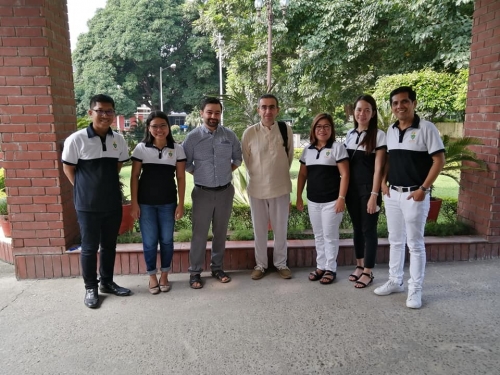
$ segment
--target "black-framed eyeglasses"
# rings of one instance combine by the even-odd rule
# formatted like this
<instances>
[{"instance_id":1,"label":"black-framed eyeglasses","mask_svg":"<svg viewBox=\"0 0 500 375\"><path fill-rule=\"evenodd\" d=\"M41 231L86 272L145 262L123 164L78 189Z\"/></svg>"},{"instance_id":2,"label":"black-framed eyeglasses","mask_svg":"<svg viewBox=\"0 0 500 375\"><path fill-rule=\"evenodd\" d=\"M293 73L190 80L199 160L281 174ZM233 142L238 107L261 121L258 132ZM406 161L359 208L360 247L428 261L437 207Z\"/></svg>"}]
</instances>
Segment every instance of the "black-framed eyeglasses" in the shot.
<instances>
[{"instance_id":1,"label":"black-framed eyeglasses","mask_svg":"<svg viewBox=\"0 0 500 375\"><path fill-rule=\"evenodd\" d=\"M99 116L107 115L108 116L112 116L116 113L115 112L114 110L96 110L92 109L92 111L96 112Z\"/></svg>"},{"instance_id":2,"label":"black-framed eyeglasses","mask_svg":"<svg viewBox=\"0 0 500 375\"><path fill-rule=\"evenodd\" d=\"M331 129L331 126L330 125L326 125L324 126L317 126L316 125L315 130L322 130L326 131Z\"/></svg>"}]
</instances>

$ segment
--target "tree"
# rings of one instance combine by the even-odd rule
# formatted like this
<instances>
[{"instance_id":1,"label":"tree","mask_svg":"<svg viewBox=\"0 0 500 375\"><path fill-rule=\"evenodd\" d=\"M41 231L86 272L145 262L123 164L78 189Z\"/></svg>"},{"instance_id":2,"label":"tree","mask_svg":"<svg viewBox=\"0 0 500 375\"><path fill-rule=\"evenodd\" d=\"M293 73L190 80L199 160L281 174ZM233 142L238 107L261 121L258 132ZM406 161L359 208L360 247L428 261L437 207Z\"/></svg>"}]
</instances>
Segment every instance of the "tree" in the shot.
<instances>
[{"instance_id":1,"label":"tree","mask_svg":"<svg viewBox=\"0 0 500 375\"><path fill-rule=\"evenodd\" d=\"M433 121L440 117L453 114L459 112L462 117L465 112L465 101L462 100L462 91L466 91L468 74L465 68L457 74L453 74L444 72L437 72L427 69L410 73L385 76L380 77L375 84L375 89L373 95L377 102L379 107L389 100L388 96L391 91L400 86L410 86L416 91L418 104L417 109L422 116Z\"/></svg>"},{"instance_id":2,"label":"tree","mask_svg":"<svg viewBox=\"0 0 500 375\"><path fill-rule=\"evenodd\" d=\"M283 100L283 108L293 107L297 113L331 111L336 106L351 102L361 93L369 90L380 76L429 68L438 71L454 72L458 69L467 67L472 24L473 0L356 0L352 1L336 0L291 0L285 19L280 17L278 2L274 0L275 20L273 27L273 92ZM225 40L225 63L227 67L228 83L226 89L232 95L237 87L252 96L263 92L266 61L266 28L257 18L252 2L241 0L209 1L200 7L201 16L196 26L215 41L214 35L221 32Z\"/></svg>"},{"instance_id":3,"label":"tree","mask_svg":"<svg viewBox=\"0 0 500 375\"><path fill-rule=\"evenodd\" d=\"M108 0L105 8L98 10L96 14L89 22L89 32L80 36L73 57L75 72L75 90L79 116L88 109L88 99L96 93L103 92L112 96L117 104L117 111L127 116L133 114L138 106L145 104L151 108L159 108L159 70L176 63L176 71L164 70L163 85L164 110L168 113L172 110L189 112L205 93L214 90L218 85L215 54L210 45L208 38L193 31L192 23L198 16L196 10L184 4L184 0Z\"/></svg>"}]
</instances>

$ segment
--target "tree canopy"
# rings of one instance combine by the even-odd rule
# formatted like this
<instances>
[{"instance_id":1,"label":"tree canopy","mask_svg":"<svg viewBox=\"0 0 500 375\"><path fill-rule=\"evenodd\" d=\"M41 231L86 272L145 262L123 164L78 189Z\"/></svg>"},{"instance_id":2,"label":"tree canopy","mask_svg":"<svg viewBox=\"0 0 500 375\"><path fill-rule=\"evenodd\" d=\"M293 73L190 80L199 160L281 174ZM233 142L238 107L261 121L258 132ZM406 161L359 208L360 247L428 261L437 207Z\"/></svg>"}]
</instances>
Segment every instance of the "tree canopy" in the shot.
<instances>
[{"instance_id":1,"label":"tree canopy","mask_svg":"<svg viewBox=\"0 0 500 375\"><path fill-rule=\"evenodd\" d=\"M333 106L352 102L357 95L371 89L379 76L429 69L453 73L468 66L473 7L473 0L317 0L291 0L285 16L281 15L278 1L274 0L273 51L273 92L299 117L311 111L327 110L332 111ZM227 87L229 94L237 93L242 90L256 97L265 90L267 28L264 14L258 17L251 1L237 0L213 1L209 0L200 6L201 19L196 22L199 29L209 35L222 34L226 42L224 54L228 73Z\"/></svg>"},{"instance_id":2,"label":"tree canopy","mask_svg":"<svg viewBox=\"0 0 500 375\"><path fill-rule=\"evenodd\" d=\"M159 75L161 67L166 68L172 64L176 64L175 72L168 69L163 70L163 96L165 112L174 111L190 111L205 93L217 91L218 85L218 73L216 55L210 44L209 38L193 31L192 23L198 16L196 9L186 6L183 0L108 0L105 8L98 10L96 14L89 22L89 31L78 38L77 47L73 54L76 99L78 104L78 114L83 115L87 109L90 97L100 92L109 94L116 100L118 112L131 116L142 103L153 108L160 108L160 89Z\"/></svg>"}]
</instances>

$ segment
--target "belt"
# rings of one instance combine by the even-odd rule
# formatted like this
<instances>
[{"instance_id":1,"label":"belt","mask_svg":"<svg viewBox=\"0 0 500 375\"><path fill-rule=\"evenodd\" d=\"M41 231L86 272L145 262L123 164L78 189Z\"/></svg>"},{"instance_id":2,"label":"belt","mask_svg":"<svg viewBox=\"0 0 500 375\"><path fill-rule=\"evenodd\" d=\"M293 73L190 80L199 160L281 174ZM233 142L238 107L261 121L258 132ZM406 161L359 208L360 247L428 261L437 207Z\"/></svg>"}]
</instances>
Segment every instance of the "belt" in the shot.
<instances>
[{"instance_id":1,"label":"belt","mask_svg":"<svg viewBox=\"0 0 500 375\"><path fill-rule=\"evenodd\" d=\"M208 187L196 184L194 185L197 187L203 190L212 191L219 191L227 189L231 184L232 183L228 183L228 184L222 186L214 187Z\"/></svg>"},{"instance_id":2,"label":"belt","mask_svg":"<svg viewBox=\"0 0 500 375\"><path fill-rule=\"evenodd\" d=\"M419 189L419 186L415 185L415 186L408 187L404 187L391 185L390 188L393 190L395 190L401 193L403 193L415 191Z\"/></svg>"}]
</instances>

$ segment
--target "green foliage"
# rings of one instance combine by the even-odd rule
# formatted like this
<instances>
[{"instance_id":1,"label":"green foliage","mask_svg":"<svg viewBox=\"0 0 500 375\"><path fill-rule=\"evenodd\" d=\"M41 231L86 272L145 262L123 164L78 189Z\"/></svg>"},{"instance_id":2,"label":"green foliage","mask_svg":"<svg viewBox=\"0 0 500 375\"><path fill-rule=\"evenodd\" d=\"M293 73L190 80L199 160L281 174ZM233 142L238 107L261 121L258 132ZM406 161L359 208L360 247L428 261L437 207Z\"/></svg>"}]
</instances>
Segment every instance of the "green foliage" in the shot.
<instances>
[{"instance_id":1,"label":"green foliage","mask_svg":"<svg viewBox=\"0 0 500 375\"><path fill-rule=\"evenodd\" d=\"M176 134L180 132L180 126L178 125L173 125L172 124L171 129L172 134Z\"/></svg>"},{"instance_id":2,"label":"green foliage","mask_svg":"<svg viewBox=\"0 0 500 375\"><path fill-rule=\"evenodd\" d=\"M333 107L339 104L349 103L359 94L368 90L380 76L429 68L438 71L453 72L468 66L472 21L474 6L473 0L417 0L409 2L401 0L377 0L355 1L329 0L295 0L290 2L285 18L281 14L277 1L273 1L274 21L272 29L273 60L272 71L273 81L272 90L281 100L283 110L293 117L299 129L310 120L312 114L322 111L333 112ZM199 7L202 16L196 22L197 28L211 37L212 45L216 46L218 33L222 33L225 43L223 51L224 61L227 71L227 93L238 95L247 95L250 103L255 103L254 99L264 92L267 61L265 12L258 18L251 1L237 0L203 2ZM461 106L460 99L456 104L458 111Z\"/></svg>"},{"instance_id":3,"label":"green foliage","mask_svg":"<svg viewBox=\"0 0 500 375\"><path fill-rule=\"evenodd\" d=\"M463 99L463 91L466 91L468 75L466 74L467 70L463 70L455 74L444 72L437 72L429 69L419 70L411 73L383 76L378 79L375 85L375 89L373 95L380 107L384 108L383 112L387 112L390 108L388 104L389 100L389 93L396 88L400 86L410 86L417 92L417 110L423 117L433 121L438 117L458 111L465 112L465 102Z\"/></svg>"},{"instance_id":4,"label":"green foliage","mask_svg":"<svg viewBox=\"0 0 500 375\"><path fill-rule=\"evenodd\" d=\"M169 67L173 62L177 66L175 71L164 69L162 86L165 112L173 110L190 112L194 105L207 92L218 86L217 61L208 38L193 31L192 22L199 16L196 8L186 5L184 0L108 0L105 7L98 10L96 14L88 23L89 31L78 38L77 47L72 56L75 69L75 90L78 114L83 116L88 107L89 97L100 92L111 95L115 100L118 113L128 116L133 114L138 106L144 104L151 108L159 108L160 94L159 69Z\"/></svg>"},{"instance_id":5,"label":"green foliage","mask_svg":"<svg viewBox=\"0 0 500 375\"><path fill-rule=\"evenodd\" d=\"M1 198L0 199L0 215L8 215L8 211L7 198L5 197Z\"/></svg>"},{"instance_id":6,"label":"green foliage","mask_svg":"<svg viewBox=\"0 0 500 375\"><path fill-rule=\"evenodd\" d=\"M177 242L190 242L192 235L192 231L189 229L181 229L180 231L174 234L174 241Z\"/></svg>"},{"instance_id":7,"label":"green foliage","mask_svg":"<svg viewBox=\"0 0 500 375\"><path fill-rule=\"evenodd\" d=\"M0 192L4 192L5 190L5 178L4 171L6 171L2 168L0 168Z\"/></svg>"},{"instance_id":8,"label":"green foliage","mask_svg":"<svg viewBox=\"0 0 500 375\"><path fill-rule=\"evenodd\" d=\"M79 130L84 129L88 127L91 121L91 119L87 114L86 116L77 118L77 129Z\"/></svg>"},{"instance_id":9,"label":"green foliage","mask_svg":"<svg viewBox=\"0 0 500 375\"><path fill-rule=\"evenodd\" d=\"M235 191L234 199L233 200L235 204L244 205L249 206L249 199L247 191L248 182L247 177L247 173L240 168L233 171L233 183Z\"/></svg>"},{"instance_id":10,"label":"green foliage","mask_svg":"<svg viewBox=\"0 0 500 375\"><path fill-rule=\"evenodd\" d=\"M446 162L441 173L442 175L450 177L459 184L460 182L458 171L463 170L468 170L487 171L487 164L482 160L478 159L476 153L468 148L471 146L476 145L483 145L480 139L470 137L452 138L445 134L442 138L445 148L445 152Z\"/></svg>"}]
</instances>

